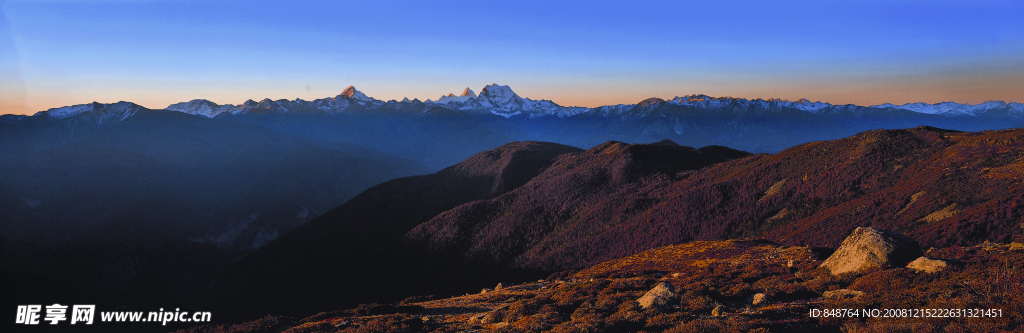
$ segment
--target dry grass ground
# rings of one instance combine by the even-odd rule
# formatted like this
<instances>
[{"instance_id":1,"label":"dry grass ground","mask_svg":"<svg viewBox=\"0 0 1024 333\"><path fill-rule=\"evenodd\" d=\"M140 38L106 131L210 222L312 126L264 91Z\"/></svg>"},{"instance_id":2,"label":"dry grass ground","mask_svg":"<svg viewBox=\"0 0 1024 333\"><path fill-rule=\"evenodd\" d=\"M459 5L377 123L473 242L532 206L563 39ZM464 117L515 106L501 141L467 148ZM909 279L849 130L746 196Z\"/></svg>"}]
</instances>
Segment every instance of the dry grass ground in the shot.
<instances>
[{"instance_id":1,"label":"dry grass ground","mask_svg":"<svg viewBox=\"0 0 1024 333\"><path fill-rule=\"evenodd\" d=\"M656 248L636 255L599 264L586 269L556 274L546 280L514 285L477 294L432 300L414 297L400 303L364 305L354 309L325 312L302 319L271 316L244 324L197 327L183 332L597 332L974 332L1019 331L1023 326L1024 246L1017 243L931 249L926 255L955 263L939 273L925 273L899 267L873 270L865 273L834 276L819 267L828 250L778 245L766 241L734 240L694 242ZM1000 317L948 318L814 318L809 315L813 309L1000 309ZM672 284L678 296L669 308L643 310L636 300L660 282ZM845 297L825 298L823 293L845 289L856 290ZM750 297L763 292L771 301L751 306Z\"/></svg>"}]
</instances>

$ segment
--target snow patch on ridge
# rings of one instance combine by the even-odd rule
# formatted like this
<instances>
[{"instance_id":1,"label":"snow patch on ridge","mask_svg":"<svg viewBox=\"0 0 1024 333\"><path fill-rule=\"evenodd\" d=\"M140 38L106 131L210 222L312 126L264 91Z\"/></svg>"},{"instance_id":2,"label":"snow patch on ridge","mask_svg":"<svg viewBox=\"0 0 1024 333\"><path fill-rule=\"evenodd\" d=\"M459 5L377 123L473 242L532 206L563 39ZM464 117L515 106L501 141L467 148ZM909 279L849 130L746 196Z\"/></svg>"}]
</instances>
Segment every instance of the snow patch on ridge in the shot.
<instances>
[{"instance_id":1,"label":"snow patch on ridge","mask_svg":"<svg viewBox=\"0 0 1024 333\"><path fill-rule=\"evenodd\" d=\"M794 101L779 99L759 99L750 100L741 98L725 97L713 97L701 94L678 96L670 100L669 103L680 105L692 106L704 109L721 108L733 104L744 107L756 105L769 110L781 108L793 108L812 113L817 113L828 108L835 107L831 104L822 102L812 102L804 98Z\"/></svg>"},{"instance_id":2,"label":"snow patch on ridge","mask_svg":"<svg viewBox=\"0 0 1024 333\"><path fill-rule=\"evenodd\" d=\"M963 104L952 102L945 102L932 104L922 103L909 103L901 105L896 105L889 103L869 107L874 108L888 108L901 109L919 113L927 114L953 116L976 116L980 113L990 110L995 109L1007 108L1014 109L1013 104L1021 105L1018 103L1009 104L1001 101L991 101L973 105L969 104Z\"/></svg>"},{"instance_id":3,"label":"snow patch on ridge","mask_svg":"<svg viewBox=\"0 0 1024 333\"><path fill-rule=\"evenodd\" d=\"M121 101L116 103L104 104L96 102L90 103L50 109L46 111L37 112L33 117L38 116L45 116L54 119L64 119L85 114L91 114L95 116L94 120L98 123L102 123L106 119L117 116L119 120L123 120L141 110L146 108L130 102Z\"/></svg>"}]
</instances>

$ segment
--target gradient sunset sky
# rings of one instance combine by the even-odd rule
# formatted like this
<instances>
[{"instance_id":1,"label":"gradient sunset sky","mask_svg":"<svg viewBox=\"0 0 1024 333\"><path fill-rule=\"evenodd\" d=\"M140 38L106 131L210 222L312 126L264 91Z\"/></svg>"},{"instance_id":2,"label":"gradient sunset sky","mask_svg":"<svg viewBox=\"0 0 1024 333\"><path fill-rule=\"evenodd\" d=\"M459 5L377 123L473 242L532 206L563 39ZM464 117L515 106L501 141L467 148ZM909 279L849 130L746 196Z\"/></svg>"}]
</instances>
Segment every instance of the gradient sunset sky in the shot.
<instances>
[{"instance_id":1,"label":"gradient sunset sky","mask_svg":"<svg viewBox=\"0 0 1024 333\"><path fill-rule=\"evenodd\" d=\"M649 97L665 98L700 93L716 96L795 99L864 105L895 103L952 101L971 104L989 100L1024 103L1024 1L855 1L848 4L824 1L615 1L524 1L321 1L28 1L0 0L0 114L29 114L55 107L94 102L131 101L153 109L201 97L222 104L237 104L249 99L313 99L335 96L350 84L375 99L431 99L469 87L475 91L490 83L510 85L519 96L551 100L564 106L594 106L637 102Z\"/></svg>"}]
</instances>

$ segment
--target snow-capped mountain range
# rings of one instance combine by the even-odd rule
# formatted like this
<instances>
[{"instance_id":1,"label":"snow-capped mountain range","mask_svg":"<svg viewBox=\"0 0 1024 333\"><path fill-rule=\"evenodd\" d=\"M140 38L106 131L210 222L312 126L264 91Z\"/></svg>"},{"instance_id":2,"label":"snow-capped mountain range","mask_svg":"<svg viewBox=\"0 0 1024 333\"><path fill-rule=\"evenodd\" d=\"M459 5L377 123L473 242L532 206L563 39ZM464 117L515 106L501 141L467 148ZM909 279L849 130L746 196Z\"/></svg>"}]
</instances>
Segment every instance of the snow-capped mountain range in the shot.
<instances>
[{"instance_id":1,"label":"snow-capped mountain range","mask_svg":"<svg viewBox=\"0 0 1024 333\"><path fill-rule=\"evenodd\" d=\"M794 109L816 114L824 112L865 108L881 110L903 110L924 114L951 116L976 116L992 111L999 111L1008 116L1024 118L1024 104L993 101L973 105L947 102L933 104L921 103L910 103L901 105L885 104L864 107L850 104L838 105L822 102L812 102L806 99L793 101L777 99L750 99L701 95L678 96L668 100L653 98L634 104L611 105L593 108L561 106L549 100L535 100L519 96L507 85L490 84L482 88L479 95L467 87L461 95L450 94L441 96L436 100L409 99L384 101L370 97L351 86L337 96L308 101L300 99L290 100L283 99L277 100L264 99L260 101L248 100L239 105L225 104L221 105L204 99L197 99L170 105L164 109L212 118L222 114L271 113L317 113L336 114L355 109L371 110L376 109L413 109L424 110L431 107L438 107L458 111L492 114L508 118L519 116L533 118L553 116L562 118L583 114L603 116L620 116L636 108L652 108L664 103L706 110L724 109L739 110L755 107L768 111ZM125 115L145 108L129 102L103 104L93 103L57 108L39 112L36 116L45 115L50 118L62 119L85 112L102 110L106 113ZM4 116L9 121L22 117Z\"/></svg>"},{"instance_id":2,"label":"snow-capped mountain range","mask_svg":"<svg viewBox=\"0 0 1024 333\"><path fill-rule=\"evenodd\" d=\"M249 112L316 110L328 113L342 112L355 105L365 108L401 108L402 104L409 106L420 104L461 111L473 111L495 114L506 118L524 114L532 118L547 116L567 117L585 113L619 115L637 106L653 105L663 102L678 105L692 106L701 109L712 109L728 107L743 107L758 106L767 110L791 108L813 113L836 108L845 109L860 107L855 105L835 105L823 102L812 102L806 99L794 101L778 99L749 99L700 95L677 96L667 101L655 98L644 103L612 105L593 108L579 107L565 107L548 100L536 100L520 97L507 85L490 84L484 87L478 95L468 87L459 95L452 94L444 95L435 100L424 101L404 99L400 102L378 100L367 96L351 86L336 97L305 101L301 99L272 101L268 99L257 102L250 100L240 105L219 105L203 99L170 105L165 109L210 117L223 113L235 114ZM948 102L934 104L910 103L902 105L885 104L868 107L876 109L899 109L920 113L953 116L974 116L986 111L996 109L1006 109L1024 116L1024 104L995 101L972 105Z\"/></svg>"}]
</instances>

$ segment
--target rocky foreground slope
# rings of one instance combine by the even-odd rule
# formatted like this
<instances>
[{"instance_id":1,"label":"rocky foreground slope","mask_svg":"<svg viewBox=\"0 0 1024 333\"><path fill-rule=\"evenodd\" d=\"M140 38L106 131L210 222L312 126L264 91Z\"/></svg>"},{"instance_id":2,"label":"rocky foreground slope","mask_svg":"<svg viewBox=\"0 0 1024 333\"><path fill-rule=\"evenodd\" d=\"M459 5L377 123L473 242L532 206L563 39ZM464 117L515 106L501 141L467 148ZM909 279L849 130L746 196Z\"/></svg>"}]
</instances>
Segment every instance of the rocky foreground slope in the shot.
<instances>
[{"instance_id":1,"label":"rocky foreground slope","mask_svg":"<svg viewBox=\"0 0 1024 333\"><path fill-rule=\"evenodd\" d=\"M991 332L1020 330L1024 322L1018 314L1023 311L1024 271L1019 264L1024 258L1024 244L985 243L977 246L930 249L916 260L949 263L939 270L888 261L922 253L913 240L907 243L890 233L861 227L833 254L831 249L783 245L761 240L700 241L661 247L576 271L565 271L536 282L511 285L483 286L479 293L433 300L428 297L412 297L394 304L365 304L351 309L323 312L303 319L275 315L242 324L200 326L178 332L629 332ZM863 268L834 275L822 261ZM859 315L852 316L844 309L855 309Z\"/></svg>"}]
</instances>

